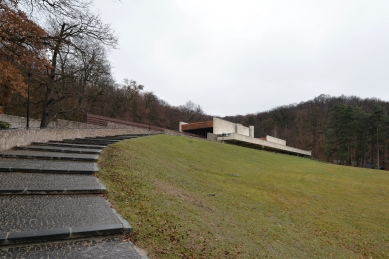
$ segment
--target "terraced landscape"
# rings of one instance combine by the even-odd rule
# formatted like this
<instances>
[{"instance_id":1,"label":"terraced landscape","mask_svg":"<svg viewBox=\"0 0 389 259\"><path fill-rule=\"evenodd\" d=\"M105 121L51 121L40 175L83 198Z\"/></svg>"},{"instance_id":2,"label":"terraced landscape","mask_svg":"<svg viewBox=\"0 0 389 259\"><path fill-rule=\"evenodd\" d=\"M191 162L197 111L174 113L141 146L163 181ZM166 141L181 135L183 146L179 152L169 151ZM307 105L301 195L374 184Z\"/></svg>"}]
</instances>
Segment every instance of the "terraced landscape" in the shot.
<instances>
[{"instance_id":1,"label":"terraced landscape","mask_svg":"<svg viewBox=\"0 0 389 259\"><path fill-rule=\"evenodd\" d=\"M17 146L12 150L0 151L0 259L14 258L128 258L135 259L148 258L145 251L139 250L124 236L131 231L131 227L113 208L105 196L106 189L94 174L99 171L96 162L99 154L106 145L128 139L132 139L145 136L141 134L132 134L91 138L71 139L63 141L52 141L33 144L29 146ZM78 147L69 148L67 142L75 143ZM50 160L63 160L59 162Z\"/></svg>"}]
</instances>

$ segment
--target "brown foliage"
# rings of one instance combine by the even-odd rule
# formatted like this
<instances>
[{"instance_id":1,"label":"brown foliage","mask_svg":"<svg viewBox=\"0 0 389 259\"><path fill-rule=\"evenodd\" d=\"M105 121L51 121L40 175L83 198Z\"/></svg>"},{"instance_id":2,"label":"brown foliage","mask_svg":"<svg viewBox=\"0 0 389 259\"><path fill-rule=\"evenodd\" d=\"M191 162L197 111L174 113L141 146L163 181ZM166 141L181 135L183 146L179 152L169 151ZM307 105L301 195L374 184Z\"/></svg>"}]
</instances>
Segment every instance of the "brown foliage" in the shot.
<instances>
[{"instance_id":1,"label":"brown foliage","mask_svg":"<svg viewBox=\"0 0 389 259\"><path fill-rule=\"evenodd\" d=\"M26 98L26 91L27 85L24 78L26 74L24 71L29 70L33 67L42 70L48 65L45 55L45 47L41 42L42 37L45 37L46 33L43 29L27 17L25 13L17 9L17 5L11 5L11 7L0 2L0 91L2 93L0 100L0 111L11 102L13 93L17 93Z\"/></svg>"},{"instance_id":2,"label":"brown foliage","mask_svg":"<svg viewBox=\"0 0 389 259\"><path fill-rule=\"evenodd\" d=\"M0 89L2 90L0 93L2 93L0 96L0 113L2 113L2 107L6 106L11 100L12 94L13 92L17 92L24 97L26 96L25 90L26 86L24 79L20 72L11 62L4 60L0 60Z\"/></svg>"}]
</instances>

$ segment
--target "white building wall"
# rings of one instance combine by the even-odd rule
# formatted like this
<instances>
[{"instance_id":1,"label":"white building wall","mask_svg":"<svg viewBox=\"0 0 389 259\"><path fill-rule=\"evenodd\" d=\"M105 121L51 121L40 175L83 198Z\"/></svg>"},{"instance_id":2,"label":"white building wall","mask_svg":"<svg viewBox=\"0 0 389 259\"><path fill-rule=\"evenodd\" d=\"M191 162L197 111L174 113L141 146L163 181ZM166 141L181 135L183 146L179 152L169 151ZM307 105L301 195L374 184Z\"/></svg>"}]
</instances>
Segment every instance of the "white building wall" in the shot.
<instances>
[{"instance_id":1,"label":"white building wall","mask_svg":"<svg viewBox=\"0 0 389 259\"><path fill-rule=\"evenodd\" d=\"M187 124L189 124L184 122L179 122L179 131L182 132L182 125Z\"/></svg>"},{"instance_id":2,"label":"white building wall","mask_svg":"<svg viewBox=\"0 0 389 259\"><path fill-rule=\"evenodd\" d=\"M241 131L240 135L241 134L246 136L250 136L250 131L248 127L245 127L241 125L242 126Z\"/></svg>"},{"instance_id":3,"label":"white building wall","mask_svg":"<svg viewBox=\"0 0 389 259\"><path fill-rule=\"evenodd\" d=\"M250 137L254 137L254 126L249 126L249 135Z\"/></svg>"},{"instance_id":4,"label":"white building wall","mask_svg":"<svg viewBox=\"0 0 389 259\"><path fill-rule=\"evenodd\" d=\"M246 136L250 136L250 129L247 127L243 126L243 125L230 122L214 117L213 120L213 133L216 134L231 133L235 133L240 134ZM252 126L250 127L253 127L253 131L254 131L254 127Z\"/></svg>"},{"instance_id":5,"label":"white building wall","mask_svg":"<svg viewBox=\"0 0 389 259\"><path fill-rule=\"evenodd\" d=\"M286 142L287 141L280 139L270 136L267 135L266 137L266 141L282 145L286 146Z\"/></svg>"},{"instance_id":6,"label":"white building wall","mask_svg":"<svg viewBox=\"0 0 389 259\"><path fill-rule=\"evenodd\" d=\"M213 134L231 133L235 133L236 131L236 124L231 122L226 121L215 117L213 119Z\"/></svg>"},{"instance_id":7,"label":"white building wall","mask_svg":"<svg viewBox=\"0 0 389 259\"><path fill-rule=\"evenodd\" d=\"M239 134L243 134L243 125L239 124L234 124L236 125L236 129L235 133Z\"/></svg>"}]
</instances>

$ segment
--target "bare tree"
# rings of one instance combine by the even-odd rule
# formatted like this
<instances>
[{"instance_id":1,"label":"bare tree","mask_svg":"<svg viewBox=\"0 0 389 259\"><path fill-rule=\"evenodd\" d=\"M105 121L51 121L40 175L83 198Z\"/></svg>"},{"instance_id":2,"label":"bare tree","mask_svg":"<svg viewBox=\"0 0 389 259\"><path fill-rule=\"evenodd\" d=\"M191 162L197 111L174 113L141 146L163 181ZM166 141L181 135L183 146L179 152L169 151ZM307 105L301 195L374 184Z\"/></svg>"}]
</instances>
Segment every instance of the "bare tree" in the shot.
<instances>
[{"instance_id":1,"label":"bare tree","mask_svg":"<svg viewBox=\"0 0 389 259\"><path fill-rule=\"evenodd\" d=\"M183 111L186 115L186 121L191 122L195 120L196 119L201 120L204 114L204 112L200 105L198 105L191 101L188 101L185 103L186 104L179 107L181 111Z\"/></svg>"},{"instance_id":2,"label":"bare tree","mask_svg":"<svg viewBox=\"0 0 389 259\"><path fill-rule=\"evenodd\" d=\"M49 120L50 107L54 105L58 100L54 99L52 95L53 90L56 83L64 79L64 75L58 72L58 67L57 69L59 55L62 53L70 50L74 52L84 52L83 46L77 45L80 42L93 41L98 42L107 47L115 47L117 44L117 38L109 26L101 22L100 17L91 13L90 14L88 5L82 6L73 6L73 12L70 17L62 15L56 16L50 15L50 27L48 30L49 36L44 39L51 51L51 65L47 72L46 92L43 104L42 113L41 128L47 127Z\"/></svg>"},{"instance_id":3,"label":"bare tree","mask_svg":"<svg viewBox=\"0 0 389 259\"><path fill-rule=\"evenodd\" d=\"M68 119L82 120L89 107L98 100L101 95L106 94L107 85L115 85L111 75L111 68L106 56L104 47L100 46L98 42L77 42L78 49L83 51L74 51L68 46L61 51L58 56L56 76L59 80L55 82L52 92L52 101L50 105L50 119L54 119L58 116Z\"/></svg>"}]
</instances>

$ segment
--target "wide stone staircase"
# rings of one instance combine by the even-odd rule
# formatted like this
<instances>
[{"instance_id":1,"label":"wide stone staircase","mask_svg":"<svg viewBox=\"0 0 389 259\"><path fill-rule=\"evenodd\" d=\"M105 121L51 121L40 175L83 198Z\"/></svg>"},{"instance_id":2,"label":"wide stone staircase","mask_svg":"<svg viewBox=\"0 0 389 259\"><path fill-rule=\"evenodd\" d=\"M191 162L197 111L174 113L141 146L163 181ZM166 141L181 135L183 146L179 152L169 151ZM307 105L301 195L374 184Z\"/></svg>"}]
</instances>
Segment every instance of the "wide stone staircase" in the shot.
<instances>
[{"instance_id":1,"label":"wide stone staircase","mask_svg":"<svg viewBox=\"0 0 389 259\"><path fill-rule=\"evenodd\" d=\"M126 135L77 139L66 139L62 141L52 141L45 143L33 143L29 146L19 146L11 150L0 152L0 258L147 258L145 252L139 249L124 237L131 231L131 226L113 208L104 194L107 190L94 174L99 171L96 162L102 149L108 145L124 140L146 136L147 134L136 135Z\"/></svg>"}]
</instances>

